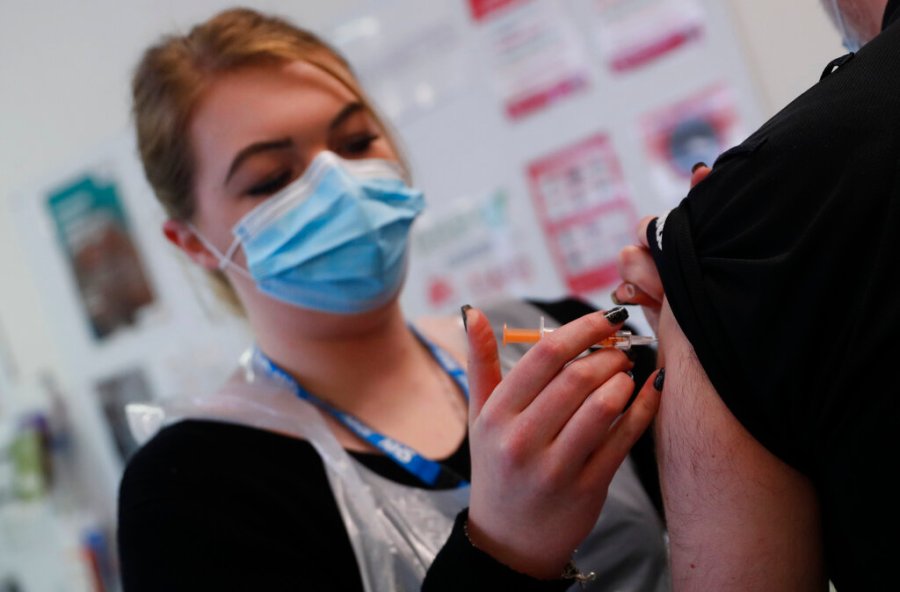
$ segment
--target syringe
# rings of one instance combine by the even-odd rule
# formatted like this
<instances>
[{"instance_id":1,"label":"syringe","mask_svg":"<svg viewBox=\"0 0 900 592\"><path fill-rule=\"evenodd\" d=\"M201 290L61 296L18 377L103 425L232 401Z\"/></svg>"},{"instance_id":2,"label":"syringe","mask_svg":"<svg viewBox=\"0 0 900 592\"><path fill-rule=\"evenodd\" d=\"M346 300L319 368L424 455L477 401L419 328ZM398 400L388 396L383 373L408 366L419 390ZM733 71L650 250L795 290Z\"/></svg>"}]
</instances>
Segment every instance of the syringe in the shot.
<instances>
[{"instance_id":1,"label":"syringe","mask_svg":"<svg viewBox=\"0 0 900 592\"><path fill-rule=\"evenodd\" d=\"M592 348L615 348L625 351L629 350L634 346L642 346L655 344L658 340L654 337L633 335L630 331L618 331L615 335L611 336L592 346ZM504 346L510 343L537 343L544 335L555 330L545 327L545 319L541 316L539 329L519 328L510 328L505 323L503 327L502 342Z\"/></svg>"}]
</instances>

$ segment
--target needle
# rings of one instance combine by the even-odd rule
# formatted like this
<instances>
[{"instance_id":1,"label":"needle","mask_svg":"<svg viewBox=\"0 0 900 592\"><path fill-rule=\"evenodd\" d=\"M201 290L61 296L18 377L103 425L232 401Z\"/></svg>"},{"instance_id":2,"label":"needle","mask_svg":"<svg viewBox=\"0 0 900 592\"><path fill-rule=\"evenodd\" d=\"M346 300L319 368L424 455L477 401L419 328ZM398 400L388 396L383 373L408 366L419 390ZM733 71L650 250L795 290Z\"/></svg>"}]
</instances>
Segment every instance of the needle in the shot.
<instances>
[{"instance_id":1,"label":"needle","mask_svg":"<svg viewBox=\"0 0 900 592\"><path fill-rule=\"evenodd\" d=\"M620 331L592 346L594 348L609 348L613 347L625 351L629 350L635 346L645 346L654 344L658 341L654 337L634 335L629 331ZM544 335L554 330L544 326L544 317L541 316L540 327L536 329L522 328L512 328L504 324L502 341L504 346L510 343L537 343Z\"/></svg>"}]
</instances>

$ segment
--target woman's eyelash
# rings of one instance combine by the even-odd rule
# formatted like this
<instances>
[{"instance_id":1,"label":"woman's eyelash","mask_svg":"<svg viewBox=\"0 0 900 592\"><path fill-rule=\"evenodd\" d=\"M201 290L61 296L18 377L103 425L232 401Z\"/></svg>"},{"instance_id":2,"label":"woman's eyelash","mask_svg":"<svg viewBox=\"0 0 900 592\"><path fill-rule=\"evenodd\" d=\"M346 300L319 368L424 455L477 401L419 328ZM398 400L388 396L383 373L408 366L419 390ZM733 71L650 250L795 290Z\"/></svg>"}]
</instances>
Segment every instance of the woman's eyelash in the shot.
<instances>
[{"instance_id":1,"label":"woman's eyelash","mask_svg":"<svg viewBox=\"0 0 900 592\"><path fill-rule=\"evenodd\" d=\"M271 177L251 187L247 192L247 194L256 196L263 195L270 195L287 184L291 176L291 171L287 170L273 177Z\"/></svg>"},{"instance_id":2,"label":"woman's eyelash","mask_svg":"<svg viewBox=\"0 0 900 592\"><path fill-rule=\"evenodd\" d=\"M367 134L367 135L355 137L350 139L344 143L344 149L351 153L359 153L368 150L372 143L380 137L375 134Z\"/></svg>"}]
</instances>

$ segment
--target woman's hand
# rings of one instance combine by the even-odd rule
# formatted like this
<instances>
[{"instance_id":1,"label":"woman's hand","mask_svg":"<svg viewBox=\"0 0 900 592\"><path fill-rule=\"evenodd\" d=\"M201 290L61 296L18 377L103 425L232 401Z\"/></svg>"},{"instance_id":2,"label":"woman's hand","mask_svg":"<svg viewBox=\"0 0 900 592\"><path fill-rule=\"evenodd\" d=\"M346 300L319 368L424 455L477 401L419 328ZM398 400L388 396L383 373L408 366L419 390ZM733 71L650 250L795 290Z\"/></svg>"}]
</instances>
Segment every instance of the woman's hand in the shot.
<instances>
[{"instance_id":1,"label":"woman's hand","mask_svg":"<svg viewBox=\"0 0 900 592\"><path fill-rule=\"evenodd\" d=\"M606 314L592 313L564 326L541 339L502 381L495 337L486 317L477 309L465 309L469 345L470 429L472 483L468 531L474 545L513 569L540 579L559 578L576 548L593 527L602 508L612 478L632 446L653 419L659 404L659 392L650 379L626 413L621 413L633 391L633 381L626 372L632 366L626 355L615 349L601 350L574 360L590 346L613 334L628 315L621 307Z\"/></svg>"},{"instance_id":2,"label":"woman's hand","mask_svg":"<svg viewBox=\"0 0 900 592\"><path fill-rule=\"evenodd\" d=\"M655 217L651 216L641 219L637 229L638 244L623 248L620 252L618 262L618 270L623 282L612 292L612 300L618 304L630 304L642 306L646 318L654 333L658 334L659 316L664 296L663 286L658 272L649 250L647 239L647 227ZM705 165L701 164L694 168L691 180L691 189L707 177L712 170Z\"/></svg>"}]
</instances>

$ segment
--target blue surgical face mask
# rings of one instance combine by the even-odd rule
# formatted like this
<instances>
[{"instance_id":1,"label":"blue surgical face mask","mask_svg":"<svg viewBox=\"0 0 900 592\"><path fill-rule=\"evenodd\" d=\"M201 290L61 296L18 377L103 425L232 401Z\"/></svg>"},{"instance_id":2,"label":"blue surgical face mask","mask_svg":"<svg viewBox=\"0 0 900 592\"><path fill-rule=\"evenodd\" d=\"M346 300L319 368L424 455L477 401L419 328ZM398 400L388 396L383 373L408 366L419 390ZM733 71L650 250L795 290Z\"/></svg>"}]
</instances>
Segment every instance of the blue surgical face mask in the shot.
<instances>
[{"instance_id":1,"label":"blue surgical face mask","mask_svg":"<svg viewBox=\"0 0 900 592\"><path fill-rule=\"evenodd\" d=\"M384 160L345 160L326 150L317 155L302 176L246 214L233 228L234 241L224 255L198 233L198 237L219 259L221 269L231 267L253 279L259 290L276 299L304 308L338 314L350 314L367 312L385 304L397 295L405 278L409 228L424 206L423 193L409 187L399 166ZM244 249L248 269L243 269L231 260L239 245Z\"/></svg>"}]
</instances>

